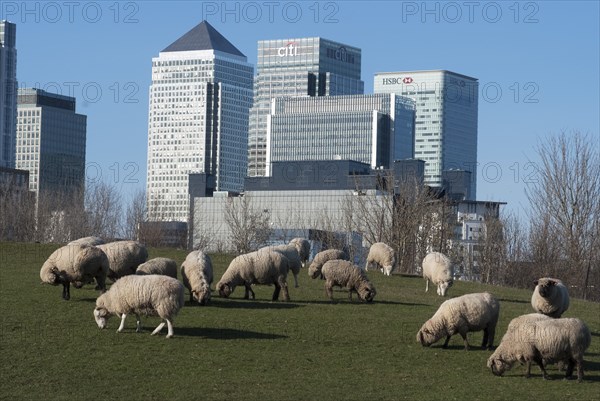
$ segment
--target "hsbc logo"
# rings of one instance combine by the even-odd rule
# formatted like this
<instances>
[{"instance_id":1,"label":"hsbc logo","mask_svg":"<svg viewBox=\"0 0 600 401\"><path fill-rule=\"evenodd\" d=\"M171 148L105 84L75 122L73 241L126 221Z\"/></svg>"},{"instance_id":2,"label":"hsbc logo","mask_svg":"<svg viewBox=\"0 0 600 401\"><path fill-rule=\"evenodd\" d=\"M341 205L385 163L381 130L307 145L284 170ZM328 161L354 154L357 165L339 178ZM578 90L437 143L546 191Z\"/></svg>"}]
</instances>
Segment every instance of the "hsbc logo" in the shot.
<instances>
[{"instance_id":1,"label":"hsbc logo","mask_svg":"<svg viewBox=\"0 0 600 401\"><path fill-rule=\"evenodd\" d=\"M402 79L402 82L406 84L409 84L413 82L413 79L410 77L406 77Z\"/></svg>"},{"instance_id":2,"label":"hsbc logo","mask_svg":"<svg viewBox=\"0 0 600 401\"><path fill-rule=\"evenodd\" d=\"M395 77L393 78L383 78L382 81L382 85L389 85L406 84L410 84L414 82L414 79L411 77L403 77L405 78L399 77Z\"/></svg>"},{"instance_id":3,"label":"hsbc logo","mask_svg":"<svg viewBox=\"0 0 600 401\"><path fill-rule=\"evenodd\" d=\"M296 42L290 42L284 46L277 49L277 53L279 57L296 56L297 56L297 53L298 47Z\"/></svg>"}]
</instances>

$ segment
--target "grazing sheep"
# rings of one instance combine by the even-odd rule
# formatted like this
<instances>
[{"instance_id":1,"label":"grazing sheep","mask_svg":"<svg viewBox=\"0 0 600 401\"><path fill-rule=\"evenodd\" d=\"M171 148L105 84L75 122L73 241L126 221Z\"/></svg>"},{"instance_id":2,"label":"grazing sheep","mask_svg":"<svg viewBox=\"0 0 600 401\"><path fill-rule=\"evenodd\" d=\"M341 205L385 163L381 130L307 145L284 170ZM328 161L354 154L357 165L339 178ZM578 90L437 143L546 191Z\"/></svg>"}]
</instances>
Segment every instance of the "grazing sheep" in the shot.
<instances>
[{"instance_id":1,"label":"grazing sheep","mask_svg":"<svg viewBox=\"0 0 600 401\"><path fill-rule=\"evenodd\" d=\"M467 333L484 330L482 348L492 349L495 334L495 330L499 315L500 302L491 294L486 292L469 294L444 301L432 318L425 322L417 334L417 341L424 346L429 346L446 336L443 348L447 348L450 337L458 332L463 339L466 351L470 348L467 339Z\"/></svg>"},{"instance_id":2,"label":"grazing sheep","mask_svg":"<svg viewBox=\"0 0 600 401\"><path fill-rule=\"evenodd\" d=\"M531 314L512 319L506 334L498 347L488 360L487 365L494 375L501 376L513 366L515 362L526 363L527 367L526 378L530 377L530 366L532 361L538 364L542 372L544 380L549 378L543 364L560 362L567 363L566 378L571 378L575 364L577 365L577 374L579 383L583 380L583 356L591 341L591 334L584 322L577 318L545 319L539 317L531 318Z\"/></svg>"},{"instance_id":3,"label":"grazing sheep","mask_svg":"<svg viewBox=\"0 0 600 401\"><path fill-rule=\"evenodd\" d=\"M369 270L369 268L374 264L380 268L381 272L389 277L396 266L396 261L394 249L382 242L378 242L371 245L367 258L365 270Z\"/></svg>"},{"instance_id":4,"label":"grazing sheep","mask_svg":"<svg viewBox=\"0 0 600 401\"><path fill-rule=\"evenodd\" d=\"M453 285L453 268L450 258L439 252L431 252L423 259L422 266L422 272L423 276L426 281L426 293L428 290L428 285L430 280L437 287L437 295L446 296L447 289Z\"/></svg>"},{"instance_id":5,"label":"grazing sheep","mask_svg":"<svg viewBox=\"0 0 600 401\"><path fill-rule=\"evenodd\" d=\"M376 292L374 287L367 277L365 272L358 266L349 261L343 260L329 260L322 267L321 272L326 281L325 286L326 293L330 300L333 301L333 286L338 286L349 290L348 296L350 301L352 301L352 292L356 292L360 300L368 302L372 302Z\"/></svg>"},{"instance_id":6,"label":"grazing sheep","mask_svg":"<svg viewBox=\"0 0 600 401\"><path fill-rule=\"evenodd\" d=\"M158 316L163 320L150 335L158 334L166 323L168 327L168 333L166 338L171 338L173 334L173 319L184 304L184 286L176 279L162 275L130 275L117 280L107 292L101 295L96 301L96 307L93 313L97 324L100 329L106 328L108 318L113 314L121 317L121 322L117 332L121 332L124 328L126 315L133 313L137 317L136 332L141 332L140 314L148 316Z\"/></svg>"},{"instance_id":7,"label":"grazing sheep","mask_svg":"<svg viewBox=\"0 0 600 401\"><path fill-rule=\"evenodd\" d=\"M137 241L119 241L98 245L97 247L103 250L107 255L109 262L109 269L108 278L114 281L124 276L134 274L138 266L146 261L148 257L148 253L146 247Z\"/></svg>"},{"instance_id":8,"label":"grazing sheep","mask_svg":"<svg viewBox=\"0 0 600 401\"><path fill-rule=\"evenodd\" d=\"M288 260L282 253L268 250L260 250L253 252L241 255L233 259L217 285L217 290L222 297L227 297L234 291L236 286L241 285L245 285L245 294L244 299L255 299L255 295L251 287L252 284L261 284L266 285L273 284L275 288L272 299L274 301L278 300L280 291L283 290L283 298L285 302L290 300L286 281L289 268L289 264Z\"/></svg>"},{"instance_id":9,"label":"grazing sheep","mask_svg":"<svg viewBox=\"0 0 600 401\"><path fill-rule=\"evenodd\" d=\"M190 302L197 301L200 305L204 305L211 299L211 290L210 286L213 281L213 272L212 263L210 257L201 251L194 251L189 253L181 266L181 274L183 283L190 293Z\"/></svg>"},{"instance_id":10,"label":"grazing sheep","mask_svg":"<svg viewBox=\"0 0 600 401\"><path fill-rule=\"evenodd\" d=\"M66 300L70 300L70 283L74 283L75 288L80 288L87 283L96 280L98 288L104 292L106 289L106 278L109 268L109 263L107 257L102 250L95 247L90 247L82 245L66 245L53 252L43 265L40 271L40 277L43 283L47 283L53 285L63 284L63 290L62 297Z\"/></svg>"},{"instance_id":11,"label":"grazing sheep","mask_svg":"<svg viewBox=\"0 0 600 401\"><path fill-rule=\"evenodd\" d=\"M295 289L299 287L297 277L302 266L302 262L300 257L299 252L295 245L288 244L288 245L269 246L261 248L260 250L273 251L279 252L283 254L288 260L289 266L289 270L293 273L295 285Z\"/></svg>"},{"instance_id":12,"label":"grazing sheep","mask_svg":"<svg viewBox=\"0 0 600 401\"><path fill-rule=\"evenodd\" d=\"M349 257L346 252L336 249L330 249L328 250L322 251L316 254L308 270L308 275L314 279L318 277L323 278L321 271L323 266L327 261L339 259L344 260L349 260Z\"/></svg>"},{"instance_id":13,"label":"grazing sheep","mask_svg":"<svg viewBox=\"0 0 600 401\"><path fill-rule=\"evenodd\" d=\"M531 300L532 307L536 312L544 314L554 318L560 318L563 313L569 308L569 295L566 287L561 280L552 278L541 278L533 283L536 285Z\"/></svg>"},{"instance_id":14,"label":"grazing sheep","mask_svg":"<svg viewBox=\"0 0 600 401\"><path fill-rule=\"evenodd\" d=\"M85 237L74 240L68 243L67 245L77 245L94 246L102 244L106 243L105 242L102 238L94 236L88 236L90 237Z\"/></svg>"},{"instance_id":15,"label":"grazing sheep","mask_svg":"<svg viewBox=\"0 0 600 401\"><path fill-rule=\"evenodd\" d=\"M170 277L177 278L177 273L178 267L176 261L172 259L163 257L158 257L149 260L139 265L135 273L138 275L147 275L154 274L165 275Z\"/></svg>"},{"instance_id":16,"label":"grazing sheep","mask_svg":"<svg viewBox=\"0 0 600 401\"><path fill-rule=\"evenodd\" d=\"M302 267L305 267L310 255L311 246L309 241L303 238L293 238L289 243L289 245L294 245L297 249L302 263Z\"/></svg>"}]
</instances>

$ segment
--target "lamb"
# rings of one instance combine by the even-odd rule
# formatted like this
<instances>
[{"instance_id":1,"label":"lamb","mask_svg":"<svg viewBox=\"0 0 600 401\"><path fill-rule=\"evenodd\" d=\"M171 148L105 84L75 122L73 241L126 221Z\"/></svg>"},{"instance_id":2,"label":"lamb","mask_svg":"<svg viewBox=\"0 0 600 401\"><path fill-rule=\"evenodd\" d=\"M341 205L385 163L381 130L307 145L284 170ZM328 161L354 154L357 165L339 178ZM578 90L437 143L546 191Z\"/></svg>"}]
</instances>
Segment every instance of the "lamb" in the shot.
<instances>
[{"instance_id":1,"label":"lamb","mask_svg":"<svg viewBox=\"0 0 600 401\"><path fill-rule=\"evenodd\" d=\"M40 277L43 283L47 283L53 285L63 284L63 290L62 297L66 300L70 300L70 283L74 283L75 288L80 288L85 284L95 279L97 283L97 288L104 292L106 289L106 279L109 268L109 262L107 257L103 251L95 247L90 247L82 245L66 245L53 252L43 265L40 272Z\"/></svg>"},{"instance_id":2,"label":"lamb","mask_svg":"<svg viewBox=\"0 0 600 401\"><path fill-rule=\"evenodd\" d=\"M491 293L484 293L473 293L450 299L442 303L432 318L425 322L417 334L417 341L424 346L430 346L446 335L446 339L443 348L447 348L449 340L454 334L459 333L464 341L465 350L469 349L466 333L484 330L482 348L492 349L500 306L498 301Z\"/></svg>"},{"instance_id":3,"label":"lamb","mask_svg":"<svg viewBox=\"0 0 600 401\"><path fill-rule=\"evenodd\" d=\"M102 238L94 236L88 236L90 237L85 237L77 239L68 243L67 245L77 245L94 246L102 244L106 243L105 242Z\"/></svg>"},{"instance_id":4,"label":"lamb","mask_svg":"<svg viewBox=\"0 0 600 401\"><path fill-rule=\"evenodd\" d=\"M290 300L286 281L289 268L289 264L288 260L282 253L265 249L241 255L233 259L217 285L217 290L222 297L227 297L234 291L236 286L241 285L245 285L245 294L244 299L249 299L251 293L251 299L255 299L255 295L251 287L252 284L273 284L275 288L272 299L274 301L278 300L280 292L283 290L283 298L285 302Z\"/></svg>"},{"instance_id":5,"label":"lamb","mask_svg":"<svg viewBox=\"0 0 600 401\"><path fill-rule=\"evenodd\" d=\"M158 334L166 322L168 329L167 339L173 337L173 319L184 304L184 286L176 279L162 275L129 275L117 280L106 293L102 294L96 301L96 306L93 313L97 324L100 329L106 328L108 318L113 314L121 317L121 322L117 332L121 332L124 328L126 316L133 313L137 316L136 332L141 332L140 313L149 316L158 316L163 320L150 335Z\"/></svg>"},{"instance_id":6,"label":"lamb","mask_svg":"<svg viewBox=\"0 0 600 401\"><path fill-rule=\"evenodd\" d=\"M311 245L309 241L303 238L293 238L289 243L289 245L294 245L298 251L302 263L302 267L306 267L305 266L310 256Z\"/></svg>"},{"instance_id":7,"label":"lamb","mask_svg":"<svg viewBox=\"0 0 600 401\"><path fill-rule=\"evenodd\" d=\"M177 278L177 273L178 267L176 261L172 259L163 257L158 257L149 260L139 265L135 273L138 275L143 275L156 274L165 275L170 277Z\"/></svg>"},{"instance_id":8,"label":"lamb","mask_svg":"<svg viewBox=\"0 0 600 401\"><path fill-rule=\"evenodd\" d=\"M380 268L381 272L389 277L396 266L396 261L394 249L382 242L378 242L371 245L369 252L366 263L365 270L369 270L369 268L374 264Z\"/></svg>"},{"instance_id":9,"label":"lamb","mask_svg":"<svg viewBox=\"0 0 600 401\"><path fill-rule=\"evenodd\" d=\"M561 280L552 278L541 278L533 283L536 285L531 300L532 307L536 312L544 314L554 318L560 318L563 313L569 308L569 296L567 288L562 282Z\"/></svg>"},{"instance_id":10,"label":"lamb","mask_svg":"<svg viewBox=\"0 0 600 401\"><path fill-rule=\"evenodd\" d=\"M446 297L447 289L453 285L453 275L454 273L451 261L447 256L439 252L431 252L423 259L422 266L422 272L423 276L426 281L426 293L428 290L429 280L433 284L437 286L437 294Z\"/></svg>"},{"instance_id":11,"label":"lamb","mask_svg":"<svg viewBox=\"0 0 600 401\"><path fill-rule=\"evenodd\" d=\"M194 251L189 253L181 266L181 274L184 286L190 291L190 302L197 301L200 305L204 305L211 299L211 290L210 286L213 281L213 272L212 263L210 257L201 251Z\"/></svg>"},{"instance_id":12,"label":"lamb","mask_svg":"<svg viewBox=\"0 0 600 401\"><path fill-rule=\"evenodd\" d=\"M550 379L544 367L544 363L554 363L558 362L567 364L566 379L572 378L574 366L577 365L577 376L580 383L583 379L584 374L583 367L583 356L591 341L591 332L582 320L574 318L560 318L556 319L536 317L532 318L531 314L512 319L508 329L499 346L487 361L487 365L495 376L502 376L504 372L510 369L516 361L527 364L526 378L530 378L530 367L532 361L538 364L542 372L544 379Z\"/></svg>"},{"instance_id":13,"label":"lamb","mask_svg":"<svg viewBox=\"0 0 600 401\"><path fill-rule=\"evenodd\" d=\"M316 254L308 270L308 275L314 279L318 277L323 278L321 271L323 266L327 261L339 259L344 260L349 260L349 257L346 252L336 249L330 249L328 250L322 251Z\"/></svg>"},{"instance_id":14,"label":"lamb","mask_svg":"<svg viewBox=\"0 0 600 401\"><path fill-rule=\"evenodd\" d=\"M330 300L333 301L333 286L344 287L348 289L349 300L352 301L352 292L356 292L360 300L368 302L372 302L376 293L375 288L368 279L365 272L358 266L349 261L343 260L329 260L322 267L321 272L326 281L325 286L326 293Z\"/></svg>"},{"instance_id":15,"label":"lamb","mask_svg":"<svg viewBox=\"0 0 600 401\"><path fill-rule=\"evenodd\" d=\"M138 266L146 261L148 257L148 253L146 247L137 241L118 241L96 246L105 252L109 261L109 269L108 278L115 281L124 276L134 274Z\"/></svg>"},{"instance_id":16,"label":"lamb","mask_svg":"<svg viewBox=\"0 0 600 401\"><path fill-rule=\"evenodd\" d=\"M298 250L295 245L289 244L287 245L269 246L261 248L261 250L267 250L276 251L282 253L288 260L289 266L289 270L291 270L294 276L295 288L299 288L297 277L302 266L301 258Z\"/></svg>"}]
</instances>

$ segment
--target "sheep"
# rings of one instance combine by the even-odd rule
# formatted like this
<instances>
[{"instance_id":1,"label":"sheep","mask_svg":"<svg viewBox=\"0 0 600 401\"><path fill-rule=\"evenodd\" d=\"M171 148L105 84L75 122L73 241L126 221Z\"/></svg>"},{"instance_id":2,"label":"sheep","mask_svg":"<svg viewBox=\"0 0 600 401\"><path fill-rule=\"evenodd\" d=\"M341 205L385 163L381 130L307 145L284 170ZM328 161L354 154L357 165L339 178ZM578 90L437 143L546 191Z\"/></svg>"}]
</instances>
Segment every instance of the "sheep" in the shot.
<instances>
[{"instance_id":1,"label":"sheep","mask_svg":"<svg viewBox=\"0 0 600 401\"><path fill-rule=\"evenodd\" d=\"M138 266L136 270L135 274L139 275L143 275L156 274L165 275L170 277L177 278L177 273L178 267L176 261L172 259L163 257L158 257L146 261Z\"/></svg>"},{"instance_id":2,"label":"sheep","mask_svg":"<svg viewBox=\"0 0 600 401\"><path fill-rule=\"evenodd\" d=\"M241 285L245 285L245 294L244 299L249 299L251 293L251 299L255 299L255 295L251 287L252 284L272 284L276 287L272 297L273 302L277 300L282 289L284 302L290 300L286 281L289 268L289 263L287 258L279 252L272 251L263 249L261 250L241 255L233 259L217 285L217 290L221 296L226 298L234 291L236 286Z\"/></svg>"},{"instance_id":3,"label":"sheep","mask_svg":"<svg viewBox=\"0 0 600 401\"><path fill-rule=\"evenodd\" d=\"M487 367L491 369L494 375L501 376L517 362L527 363L526 379L530 377L530 369L532 360L540 367L544 379L549 379L543 363L567 363L566 379L572 378L574 366L577 365L577 376L580 383L583 379L583 356L591 341L591 334L588 328L582 320L575 318L541 318L540 316L532 318L531 314L512 319L508 329L499 346L487 361Z\"/></svg>"},{"instance_id":4,"label":"sheep","mask_svg":"<svg viewBox=\"0 0 600 401\"><path fill-rule=\"evenodd\" d=\"M105 242L102 238L94 236L88 236L90 237L85 237L74 240L68 243L67 245L77 245L94 246L102 244L106 243Z\"/></svg>"},{"instance_id":5,"label":"sheep","mask_svg":"<svg viewBox=\"0 0 600 401\"><path fill-rule=\"evenodd\" d=\"M358 266L349 261L343 260L329 260L322 267L321 272L326 281L325 286L326 293L330 300L333 301L333 286L344 287L348 289L348 296L350 301L352 301L352 292L356 292L360 300L368 302L372 302L376 294L376 290L372 283L368 279L366 273Z\"/></svg>"},{"instance_id":6,"label":"sheep","mask_svg":"<svg viewBox=\"0 0 600 401\"><path fill-rule=\"evenodd\" d=\"M441 296L446 296L447 291L453 284L453 275L454 273L452 264L450 258L439 252L431 252L423 259L422 266L422 272L423 276L426 281L426 287L425 291L428 291L429 280L433 284L437 286L437 294Z\"/></svg>"},{"instance_id":7,"label":"sheep","mask_svg":"<svg viewBox=\"0 0 600 401\"><path fill-rule=\"evenodd\" d=\"M299 252L295 245L288 244L288 245L269 246L261 248L260 250L273 251L279 252L283 254L288 260L289 266L289 270L292 271L294 278L295 288L299 288L297 277L302 266L301 256L300 258Z\"/></svg>"},{"instance_id":8,"label":"sheep","mask_svg":"<svg viewBox=\"0 0 600 401\"><path fill-rule=\"evenodd\" d=\"M303 238L293 238L289 243L289 245L294 245L297 249L302 263L302 267L305 267L308 260L310 256L311 246L309 241Z\"/></svg>"},{"instance_id":9,"label":"sheep","mask_svg":"<svg viewBox=\"0 0 600 401\"><path fill-rule=\"evenodd\" d=\"M117 280L106 293L97 298L93 315L100 330L106 328L108 318L113 314L121 317L121 322L117 332L121 332L124 328L126 316L132 313L136 315L136 332L141 332L140 313L149 316L158 316L163 320L150 335L156 335L167 323L168 329L167 339L173 337L173 319L184 304L184 286L176 279L162 275L128 275Z\"/></svg>"},{"instance_id":10,"label":"sheep","mask_svg":"<svg viewBox=\"0 0 600 401\"><path fill-rule=\"evenodd\" d=\"M484 293L473 293L450 299L442 303L432 318L425 322L417 334L417 341L424 346L430 346L446 335L446 339L443 348L447 348L450 337L458 332L463 339L465 351L469 349L466 333L484 330L482 348L492 349L495 335L495 329L498 321L500 305L498 301L491 293Z\"/></svg>"},{"instance_id":11,"label":"sheep","mask_svg":"<svg viewBox=\"0 0 600 401\"><path fill-rule=\"evenodd\" d=\"M327 261L339 259L344 260L349 260L349 257L346 252L336 249L331 249L323 251L316 254L308 270L308 274L311 278L315 279L318 277L323 278L321 271L323 266Z\"/></svg>"},{"instance_id":12,"label":"sheep","mask_svg":"<svg viewBox=\"0 0 600 401\"><path fill-rule=\"evenodd\" d=\"M210 286L213 281L213 272L212 263L210 257L201 251L194 251L189 253L181 266L181 274L184 286L190 291L190 302L197 301L200 305L204 305L211 299L211 290Z\"/></svg>"},{"instance_id":13,"label":"sheep","mask_svg":"<svg viewBox=\"0 0 600 401\"><path fill-rule=\"evenodd\" d=\"M106 279L109 268L109 262L107 257L103 251L95 247L90 247L82 245L66 245L53 252L45 262L40 271L40 277L43 283L54 285L63 284L63 290L62 297L65 301L70 299L70 283L74 283L75 288L80 288L85 284L95 279L97 283L97 288L104 292L106 289Z\"/></svg>"},{"instance_id":14,"label":"sheep","mask_svg":"<svg viewBox=\"0 0 600 401\"><path fill-rule=\"evenodd\" d=\"M569 308L569 296L567 288L562 282L561 280L552 278L541 278L533 282L536 286L533 292L531 300L532 307L536 312L544 314L554 318L560 318L563 313Z\"/></svg>"},{"instance_id":15,"label":"sheep","mask_svg":"<svg viewBox=\"0 0 600 401\"><path fill-rule=\"evenodd\" d=\"M146 247L137 241L119 241L98 245L97 247L103 250L107 255L109 262L109 269L108 278L115 281L124 276L134 274L138 266L146 261L148 257L148 253Z\"/></svg>"},{"instance_id":16,"label":"sheep","mask_svg":"<svg viewBox=\"0 0 600 401\"><path fill-rule=\"evenodd\" d=\"M378 242L371 245L367 258L366 263L365 270L369 270L369 268L374 264L380 268L381 272L389 277L396 266L396 261L394 249L382 242Z\"/></svg>"}]
</instances>

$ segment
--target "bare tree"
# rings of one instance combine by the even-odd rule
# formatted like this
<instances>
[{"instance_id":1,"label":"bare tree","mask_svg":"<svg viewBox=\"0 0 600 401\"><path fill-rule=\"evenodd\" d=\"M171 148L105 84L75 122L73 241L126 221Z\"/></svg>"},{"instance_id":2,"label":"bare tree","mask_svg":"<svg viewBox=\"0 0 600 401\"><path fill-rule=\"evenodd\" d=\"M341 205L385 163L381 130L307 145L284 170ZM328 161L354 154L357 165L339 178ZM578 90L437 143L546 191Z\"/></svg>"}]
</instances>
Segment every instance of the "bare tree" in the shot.
<instances>
[{"instance_id":1,"label":"bare tree","mask_svg":"<svg viewBox=\"0 0 600 401\"><path fill-rule=\"evenodd\" d=\"M255 208L250 195L225 198L224 213L224 219L230 230L231 241L237 253L242 254L255 250L265 245L270 235L270 217L268 212Z\"/></svg>"},{"instance_id":2,"label":"bare tree","mask_svg":"<svg viewBox=\"0 0 600 401\"><path fill-rule=\"evenodd\" d=\"M576 132L562 132L558 135L551 137L539 145L537 152L540 159L537 181L528 185L526 191L531 207L532 227L537 227L541 232L533 233L538 241L544 241L547 248L543 257L547 260L556 254L561 264L562 276L570 275L569 283L579 288L579 295L587 298L590 279L590 274L594 273L592 266L600 240L597 235L600 218L600 167L599 144L596 138Z\"/></svg>"},{"instance_id":3,"label":"bare tree","mask_svg":"<svg viewBox=\"0 0 600 401\"><path fill-rule=\"evenodd\" d=\"M143 189L139 189L133 193L129 205L127 206L123 228L123 237L130 239L139 239L139 231L146 217L146 199L145 192Z\"/></svg>"},{"instance_id":4,"label":"bare tree","mask_svg":"<svg viewBox=\"0 0 600 401\"><path fill-rule=\"evenodd\" d=\"M122 197L116 186L105 182L98 182L96 183L89 183L85 193L85 208L88 221L88 226L89 232L103 238L110 239L119 237L121 232L122 210Z\"/></svg>"}]
</instances>

